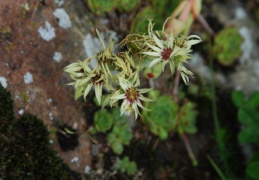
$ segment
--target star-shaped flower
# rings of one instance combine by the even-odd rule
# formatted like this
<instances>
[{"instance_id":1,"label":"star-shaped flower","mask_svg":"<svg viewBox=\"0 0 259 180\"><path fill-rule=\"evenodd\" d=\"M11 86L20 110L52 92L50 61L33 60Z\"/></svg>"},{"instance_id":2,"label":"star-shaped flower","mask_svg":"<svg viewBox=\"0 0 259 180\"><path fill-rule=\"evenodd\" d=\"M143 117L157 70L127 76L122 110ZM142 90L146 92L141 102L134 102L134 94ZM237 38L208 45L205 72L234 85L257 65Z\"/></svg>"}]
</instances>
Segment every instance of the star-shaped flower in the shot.
<instances>
[{"instance_id":1,"label":"star-shaped flower","mask_svg":"<svg viewBox=\"0 0 259 180\"><path fill-rule=\"evenodd\" d=\"M140 113L138 107L138 106L143 109L147 110L141 103L141 101L153 101L147 98L142 95L144 93L146 93L152 89L139 89L135 87L132 83L124 79L119 77L119 81L121 88L122 89L117 90L110 98L113 104L121 99L123 100L120 111L121 111L121 115L125 113L130 114L133 110L135 114L135 118L136 120L139 114L140 116Z\"/></svg>"},{"instance_id":2,"label":"star-shaped flower","mask_svg":"<svg viewBox=\"0 0 259 180\"><path fill-rule=\"evenodd\" d=\"M75 94L75 99L77 99L82 96L86 97L92 88L93 86L95 89L95 93L97 100L99 104L101 103L102 89L104 85L108 90L113 90L113 88L108 82L108 78L105 74L103 70L99 67L92 69L89 67L89 63L91 60L90 58L83 61L79 61L75 63L70 64L69 66L65 67L65 72L68 72L70 76L74 81L73 82L68 84L68 85L72 85L74 86L76 91Z\"/></svg>"},{"instance_id":3,"label":"star-shaped flower","mask_svg":"<svg viewBox=\"0 0 259 180\"><path fill-rule=\"evenodd\" d=\"M148 43L145 44L153 50L152 52L142 52L142 54L143 54L156 57L155 59L150 62L149 67L150 68L156 64L161 62L162 64L162 70L164 70L164 67L169 61L170 65L170 66L174 66L174 62L171 60L177 51L174 50L174 46L173 41L174 43L174 39L173 35L168 35L166 38L166 40L162 40L158 38L155 34L152 34L153 38L156 45L152 45Z\"/></svg>"},{"instance_id":4,"label":"star-shaped flower","mask_svg":"<svg viewBox=\"0 0 259 180\"><path fill-rule=\"evenodd\" d=\"M163 32L162 32L164 40L162 38L158 38L153 32L152 36L154 40L154 44L156 45L151 45L150 43L146 43L147 46L152 50L154 51L148 52L142 52L142 54L155 57L155 59L154 59L150 62L149 67L150 68L155 65L161 63L162 72L163 71L166 64L169 63L171 72L173 74L176 68L180 73L182 78L186 85L189 81L189 76L193 76L193 73L185 68L182 63L186 63L189 58L191 57L190 53L192 52L191 47L191 46L200 42L201 42L201 40L199 36L195 35L191 35L187 37L182 36L175 38L174 38L172 34L170 35Z\"/></svg>"}]
</instances>

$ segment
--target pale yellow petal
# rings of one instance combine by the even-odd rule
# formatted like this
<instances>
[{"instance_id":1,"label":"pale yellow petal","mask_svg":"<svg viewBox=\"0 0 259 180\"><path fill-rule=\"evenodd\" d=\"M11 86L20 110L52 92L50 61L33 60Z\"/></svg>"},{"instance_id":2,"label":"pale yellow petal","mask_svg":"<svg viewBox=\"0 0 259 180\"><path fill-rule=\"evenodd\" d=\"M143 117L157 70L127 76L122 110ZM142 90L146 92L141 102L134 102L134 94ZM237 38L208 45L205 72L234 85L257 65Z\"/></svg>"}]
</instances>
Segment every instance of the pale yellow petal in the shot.
<instances>
[{"instance_id":1,"label":"pale yellow petal","mask_svg":"<svg viewBox=\"0 0 259 180\"><path fill-rule=\"evenodd\" d=\"M157 45L162 49L164 49L164 46L161 40L159 40L157 36L154 34L153 33L153 37Z\"/></svg>"},{"instance_id":2,"label":"pale yellow petal","mask_svg":"<svg viewBox=\"0 0 259 180\"><path fill-rule=\"evenodd\" d=\"M163 60L161 58L157 58L152 61L151 62L149 65L149 69L150 68L159 62Z\"/></svg>"},{"instance_id":3,"label":"pale yellow petal","mask_svg":"<svg viewBox=\"0 0 259 180\"><path fill-rule=\"evenodd\" d=\"M91 89L93 85L92 83L88 85L85 90L84 95L84 99L86 99L86 97Z\"/></svg>"},{"instance_id":4,"label":"pale yellow petal","mask_svg":"<svg viewBox=\"0 0 259 180\"><path fill-rule=\"evenodd\" d=\"M121 105L120 111L120 115L123 115L125 112L126 110L127 112L128 106L127 100L124 100L122 104Z\"/></svg>"},{"instance_id":5,"label":"pale yellow petal","mask_svg":"<svg viewBox=\"0 0 259 180\"><path fill-rule=\"evenodd\" d=\"M158 52L142 52L142 54L143 54L151 56L160 56L160 53Z\"/></svg>"},{"instance_id":6,"label":"pale yellow petal","mask_svg":"<svg viewBox=\"0 0 259 180\"><path fill-rule=\"evenodd\" d=\"M149 110L143 106L139 100L137 101L137 105L141 107L143 109L147 111L151 111Z\"/></svg>"},{"instance_id":7,"label":"pale yellow petal","mask_svg":"<svg viewBox=\"0 0 259 180\"><path fill-rule=\"evenodd\" d=\"M139 98L141 100L145 102L149 102L154 101L141 95Z\"/></svg>"},{"instance_id":8,"label":"pale yellow petal","mask_svg":"<svg viewBox=\"0 0 259 180\"><path fill-rule=\"evenodd\" d=\"M147 45L152 49L157 52L161 52L163 50L158 48L158 47L151 45L148 43L145 44Z\"/></svg>"},{"instance_id":9,"label":"pale yellow petal","mask_svg":"<svg viewBox=\"0 0 259 180\"><path fill-rule=\"evenodd\" d=\"M125 94L118 94L120 95L113 96L109 99L118 99L116 100L125 99L126 98Z\"/></svg>"},{"instance_id":10,"label":"pale yellow petal","mask_svg":"<svg viewBox=\"0 0 259 180\"><path fill-rule=\"evenodd\" d=\"M146 93L150 91L151 90L153 89L138 89L141 94L144 93Z\"/></svg>"},{"instance_id":11,"label":"pale yellow petal","mask_svg":"<svg viewBox=\"0 0 259 180\"><path fill-rule=\"evenodd\" d=\"M83 79L78 81L77 84L78 82L78 86L81 86L87 83L89 83L87 82L91 80L91 77L87 77Z\"/></svg>"},{"instance_id":12,"label":"pale yellow petal","mask_svg":"<svg viewBox=\"0 0 259 180\"><path fill-rule=\"evenodd\" d=\"M95 95L99 104L101 103L102 89L102 85L98 84L95 84Z\"/></svg>"}]
</instances>

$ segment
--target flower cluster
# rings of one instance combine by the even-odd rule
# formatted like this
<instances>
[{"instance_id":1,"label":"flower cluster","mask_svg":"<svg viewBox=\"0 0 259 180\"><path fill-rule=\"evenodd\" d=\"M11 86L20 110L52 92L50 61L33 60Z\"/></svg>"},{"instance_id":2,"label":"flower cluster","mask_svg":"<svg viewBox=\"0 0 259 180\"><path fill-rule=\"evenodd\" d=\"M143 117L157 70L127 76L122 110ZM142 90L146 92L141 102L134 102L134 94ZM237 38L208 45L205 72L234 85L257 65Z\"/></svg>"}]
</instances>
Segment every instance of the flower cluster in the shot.
<instances>
[{"instance_id":1,"label":"flower cluster","mask_svg":"<svg viewBox=\"0 0 259 180\"><path fill-rule=\"evenodd\" d=\"M140 89L136 88L140 85L139 74L137 69L133 60L129 54L129 52L121 52L117 54L113 54L113 47L114 41L110 40L110 45L106 47L97 30L97 33L103 45L103 49L93 57L87 58L86 60L73 63L65 67L64 71L67 72L73 81L68 84L74 86L75 90L75 100L82 96L85 98L93 87L94 88L96 97L99 104L104 106L108 104L111 106L115 106L120 99L123 99L123 103L121 105L121 114L135 112L135 118L137 118L140 113L138 107L145 109L140 101L151 101L145 97L141 94L149 91L149 89ZM103 102L101 98L103 89L106 89L109 94ZM95 58L97 62L97 67L90 67L90 63Z\"/></svg>"},{"instance_id":2,"label":"flower cluster","mask_svg":"<svg viewBox=\"0 0 259 180\"><path fill-rule=\"evenodd\" d=\"M130 48L136 44L139 48L136 52L144 55L143 59L144 58L149 59L151 58L152 60L148 62L148 68L152 68L153 66L157 66L161 72L164 71L165 65L168 63L172 74L174 74L175 70L179 71L184 82L187 84L189 83L189 76L193 76L193 73L185 68L183 64L187 62L187 61L191 56L191 46L201 42L200 36L195 35L191 35L187 37L184 36L174 37L173 34L167 34L164 29L164 25L162 31L153 31L153 25L150 19L149 24L148 35L144 35L140 37L134 34L129 37L127 37L128 41L126 39L122 43ZM143 41L140 43L138 42Z\"/></svg>"},{"instance_id":3,"label":"flower cluster","mask_svg":"<svg viewBox=\"0 0 259 180\"><path fill-rule=\"evenodd\" d=\"M142 95L151 89L139 89L138 86L140 85L139 72L145 68L155 68L164 71L165 65L169 63L172 75L177 69L186 85L189 81L189 76L193 76L192 72L186 69L183 65L191 55L191 46L202 41L199 36L193 35L187 37L181 36L176 38L171 34L165 33L164 28L160 31L153 31L153 25L151 20L148 27L148 35L133 34L128 35L121 43L121 45L125 45L128 49L128 51L115 54L113 53L114 41L110 40L109 46L107 48L98 31L97 33L103 46L103 49L93 57L91 57L83 61L79 61L71 64L65 67L65 72L67 72L73 81L70 85L74 86L75 90L75 100L82 96L85 98L93 87L98 103L104 107L109 104L111 107L119 105L121 106L121 114L129 114L134 112L136 120L140 114L139 107L145 110L148 110L143 106L143 102L151 100ZM90 62L96 58L97 64L95 67L90 67ZM108 92L106 99L102 100L103 88Z\"/></svg>"}]
</instances>

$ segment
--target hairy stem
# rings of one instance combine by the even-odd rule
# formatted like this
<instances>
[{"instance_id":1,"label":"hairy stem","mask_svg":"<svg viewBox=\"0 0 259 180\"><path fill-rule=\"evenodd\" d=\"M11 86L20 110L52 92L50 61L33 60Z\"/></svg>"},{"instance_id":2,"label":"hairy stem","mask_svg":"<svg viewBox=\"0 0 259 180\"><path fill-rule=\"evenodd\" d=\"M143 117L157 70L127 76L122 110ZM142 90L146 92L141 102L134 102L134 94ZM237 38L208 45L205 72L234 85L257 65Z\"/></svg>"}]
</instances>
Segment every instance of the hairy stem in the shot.
<instances>
[{"instance_id":1,"label":"hairy stem","mask_svg":"<svg viewBox=\"0 0 259 180\"><path fill-rule=\"evenodd\" d=\"M178 90L180 78L180 74L177 70L174 81L173 93L173 97L176 103L177 102L179 101L177 94L178 96Z\"/></svg>"}]
</instances>

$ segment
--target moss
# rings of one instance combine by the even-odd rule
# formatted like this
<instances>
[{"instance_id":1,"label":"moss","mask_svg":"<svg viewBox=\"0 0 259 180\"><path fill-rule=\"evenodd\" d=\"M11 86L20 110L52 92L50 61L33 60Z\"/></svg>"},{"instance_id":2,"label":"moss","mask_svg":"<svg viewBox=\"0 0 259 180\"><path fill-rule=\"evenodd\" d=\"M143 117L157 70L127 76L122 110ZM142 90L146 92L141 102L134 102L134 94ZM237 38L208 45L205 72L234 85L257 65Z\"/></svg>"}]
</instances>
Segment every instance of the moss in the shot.
<instances>
[{"instance_id":1,"label":"moss","mask_svg":"<svg viewBox=\"0 0 259 180\"><path fill-rule=\"evenodd\" d=\"M12 102L10 93L5 90L1 85L0 88L0 124L1 140L3 136L3 135L10 131L12 126L11 127L10 121L11 123L14 119L13 106L13 102Z\"/></svg>"},{"instance_id":2,"label":"moss","mask_svg":"<svg viewBox=\"0 0 259 180\"><path fill-rule=\"evenodd\" d=\"M23 116L19 121L15 121L13 113L13 103L10 96L10 93L6 92L0 85L0 97L1 101L0 108L0 129L1 127L0 135L1 139L0 144L0 178L7 179L68 179L69 175L69 170L68 166L63 163L62 159L58 157L56 152L52 150L49 146L49 133L44 125L41 120L32 115Z\"/></svg>"}]
</instances>

